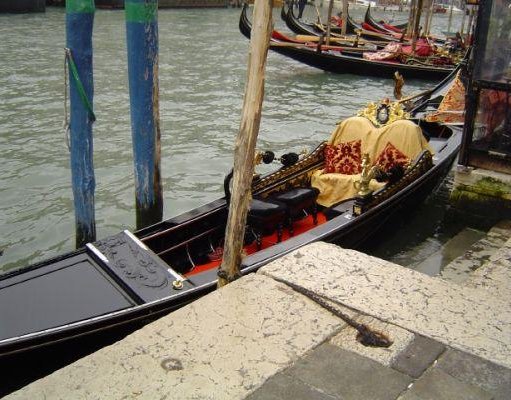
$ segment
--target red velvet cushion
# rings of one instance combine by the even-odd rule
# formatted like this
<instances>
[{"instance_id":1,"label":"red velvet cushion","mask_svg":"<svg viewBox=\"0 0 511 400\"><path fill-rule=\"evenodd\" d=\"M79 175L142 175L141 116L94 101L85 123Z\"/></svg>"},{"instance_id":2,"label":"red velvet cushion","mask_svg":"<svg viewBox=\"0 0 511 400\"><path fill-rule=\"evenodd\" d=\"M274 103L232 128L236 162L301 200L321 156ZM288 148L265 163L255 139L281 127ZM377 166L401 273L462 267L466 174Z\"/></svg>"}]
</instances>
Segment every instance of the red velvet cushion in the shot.
<instances>
[{"instance_id":1,"label":"red velvet cushion","mask_svg":"<svg viewBox=\"0 0 511 400\"><path fill-rule=\"evenodd\" d=\"M325 173L340 173L350 175L361 173L361 140L358 140L336 145L326 145L324 152L325 163L324 170Z\"/></svg>"},{"instance_id":2,"label":"red velvet cushion","mask_svg":"<svg viewBox=\"0 0 511 400\"><path fill-rule=\"evenodd\" d=\"M399 150L393 145L389 141L386 146L376 159L374 164L380 166L386 173L395 165L400 165L404 167L409 163L408 157Z\"/></svg>"}]
</instances>

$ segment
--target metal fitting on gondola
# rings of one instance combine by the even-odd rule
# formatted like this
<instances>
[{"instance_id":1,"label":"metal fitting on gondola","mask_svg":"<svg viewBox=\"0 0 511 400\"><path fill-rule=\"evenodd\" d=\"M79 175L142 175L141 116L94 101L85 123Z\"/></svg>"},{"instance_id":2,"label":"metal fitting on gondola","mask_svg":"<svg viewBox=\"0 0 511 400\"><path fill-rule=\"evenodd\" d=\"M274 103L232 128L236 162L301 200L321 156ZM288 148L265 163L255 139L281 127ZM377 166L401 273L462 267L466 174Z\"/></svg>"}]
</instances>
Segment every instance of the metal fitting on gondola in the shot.
<instances>
[{"instance_id":1,"label":"metal fitting on gondola","mask_svg":"<svg viewBox=\"0 0 511 400\"><path fill-rule=\"evenodd\" d=\"M353 207L353 215L357 216L363 213L367 208L368 203L372 196L373 190L370 189L370 181L379 173L380 169L378 166L371 166L371 161L368 153L364 153L362 160L361 166L362 170L361 175L359 181L354 182L354 186L358 191L354 206Z\"/></svg>"}]
</instances>

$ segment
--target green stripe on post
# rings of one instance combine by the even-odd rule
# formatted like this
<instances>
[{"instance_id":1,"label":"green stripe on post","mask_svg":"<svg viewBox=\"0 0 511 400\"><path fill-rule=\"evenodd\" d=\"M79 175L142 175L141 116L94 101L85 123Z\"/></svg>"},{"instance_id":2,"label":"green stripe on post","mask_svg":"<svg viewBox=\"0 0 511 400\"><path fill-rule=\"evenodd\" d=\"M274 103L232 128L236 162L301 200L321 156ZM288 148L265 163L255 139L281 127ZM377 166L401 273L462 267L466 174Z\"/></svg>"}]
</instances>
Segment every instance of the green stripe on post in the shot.
<instances>
[{"instance_id":1,"label":"green stripe on post","mask_svg":"<svg viewBox=\"0 0 511 400\"><path fill-rule=\"evenodd\" d=\"M126 22L130 22L143 23L155 21L156 19L158 5L157 1L152 2L144 3L125 1Z\"/></svg>"},{"instance_id":2,"label":"green stripe on post","mask_svg":"<svg viewBox=\"0 0 511 400\"><path fill-rule=\"evenodd\" d=\"M94 13L95 11L95 7L94 0L67 0L66 3L66 13Z\"/></svg>"}]
</instances>

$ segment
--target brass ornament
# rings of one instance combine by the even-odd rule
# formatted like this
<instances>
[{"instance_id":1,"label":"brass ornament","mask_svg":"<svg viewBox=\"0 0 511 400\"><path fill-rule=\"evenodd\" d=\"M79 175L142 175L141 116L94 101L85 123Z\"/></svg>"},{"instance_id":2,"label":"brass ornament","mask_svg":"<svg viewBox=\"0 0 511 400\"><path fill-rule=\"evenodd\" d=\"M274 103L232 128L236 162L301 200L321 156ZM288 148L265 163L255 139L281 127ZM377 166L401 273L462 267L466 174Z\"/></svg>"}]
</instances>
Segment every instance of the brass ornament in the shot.
<instances>
[{"instance_id":1,"label":"brass ornament","mask_svg":"<svg viewBox=\"0 0 511 400\"><path fill-rule=\"evenodd\" d=\"M404 110L399 102L392 102L387 98L378 103L370 102L366 108L358 112L356 116L366 117L376 127L382 127L399 120L409 119L410 115Z\"/></svg>"},{"instance_id":2,"label":"brass ornament","mask_svg":"<svg viewBox=\"0 0 511 400\"><path fill-rule=\"evenodd\" d=\"M172 285L173 289L178 290L182 290L184 286L182 280L174 280L172 283Z\"/></svg>"},{"instance_id":3,"label":"brass ornament","mask_svg":"<svg viewBox=\"0 0 511 400\"><path fill-rule=\"evenodd\" d=\"M353 183L355 187L358 191L359 196L365 197L372 193L372 191L369 187L370 182L375 176L379 168L378 166L371 166L371 161L368 153L364 153L362 160L361 167L362 171L361 173L360 180L356 181Z\"/></svg>"},{"instance_id":4,"label":"brass ornament","mask_svg":"<svg viewBox=\"0 0 511 400\"><path fill-rule=\"evenodd\" d=\"M264 152L260 151L256 151L255 155L254 156L254 166L260 165L262 163Z\"/></svg>"}]
</instances>

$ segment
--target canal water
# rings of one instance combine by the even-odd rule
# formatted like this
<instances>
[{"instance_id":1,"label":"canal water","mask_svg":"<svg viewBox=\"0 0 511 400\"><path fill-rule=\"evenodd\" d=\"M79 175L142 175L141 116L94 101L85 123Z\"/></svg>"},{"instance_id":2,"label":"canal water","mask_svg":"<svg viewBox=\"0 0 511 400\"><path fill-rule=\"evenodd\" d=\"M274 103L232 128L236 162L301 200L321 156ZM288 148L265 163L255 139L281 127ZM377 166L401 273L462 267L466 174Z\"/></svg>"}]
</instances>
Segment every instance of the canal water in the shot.
<instances>
[{"instance_id":1,"label":"canal water","mask_svg":"<svg viewBox=\"0 0 511 400\"><path fill-rule=\"evenodd\" d=\"M50 7L45 14L0 15L0 252L0 273L74 249L74 219L68 149L64 129L64 71L65 13L63 9ZM239 9L190 9L186 10L160 10L158 15L160 52L159 56L160 108L162 132L162 175L164 194L164 218L171 217L222 196L222 180L232 164L234 142L238 131L247 67L248 41L238 31ZM97 119L94 125L94 160L96 179L96 214L98 239L135 226L133 161L132 156L128 88L124 11L97 10L94 25L94 107ZM392 96L393 80L325 73L270 52L267 65L265 98L258 144L259 149L281 153L313 148L327 137L338 121L353 114L371 101ZM411 94L428 88L432 84L417 80L405 82L404 94ZM435 17L437 31L445 30L448 16ZM446 210L445 195L431 201L435 208ZM285 31L278 11L274 9L276 27ZM455 15L454 27L460 25L461 15ZM430 220L435 230L440 224Z\"/></svg>"}]
</instances>

